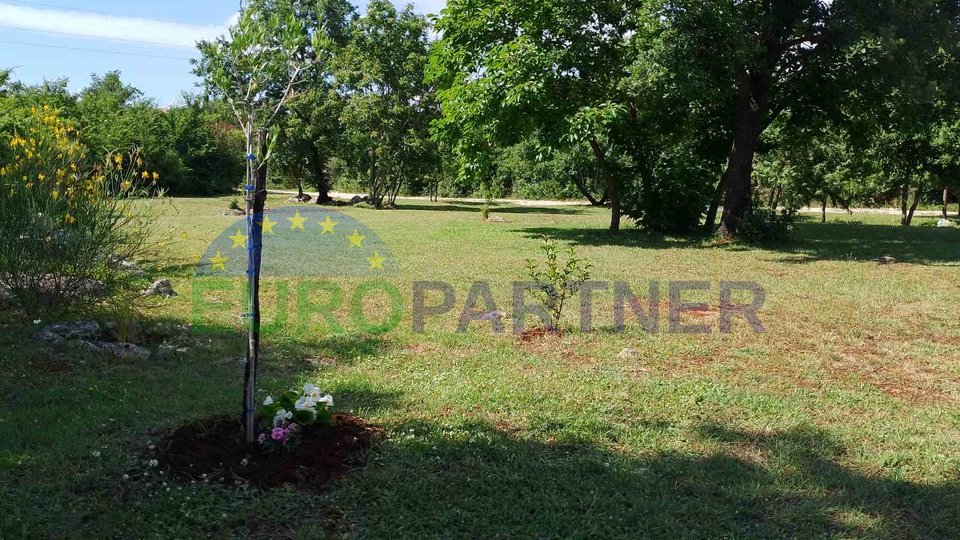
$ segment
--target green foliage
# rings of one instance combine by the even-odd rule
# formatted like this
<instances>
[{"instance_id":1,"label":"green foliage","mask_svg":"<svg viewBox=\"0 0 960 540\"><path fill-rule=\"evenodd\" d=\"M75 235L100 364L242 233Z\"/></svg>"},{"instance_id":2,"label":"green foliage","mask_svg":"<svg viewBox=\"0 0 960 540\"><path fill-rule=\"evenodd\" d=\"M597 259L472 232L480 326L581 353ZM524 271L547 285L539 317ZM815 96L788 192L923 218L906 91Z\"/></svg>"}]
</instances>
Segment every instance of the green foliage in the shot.
<instances>
[{"instance_id":1,"label":"green foliage","mask_svg":"<svg viewBox=\"0 0 960 540\"><path fill-rule=\"evenodd\" d=\"M738 238L748 243L765 245L782 243L790 240L795 220L795 212L788 210L779 211L760 206L751 209L744 217Z\"/></svg>"},{"instance_id":2,"label":"green foliage","mask_svg":"<svg viewBox=\"0 0 960 540\"><path fill-rule=\"evenodd\" d=\"M536 287L534 291L539 297L552 316L552 329L559 329L563 311L567 301L578 293L582 285L590 279L591 264L577 257L575 250L571 245L567 250L567 261L560 261L559 250L554 240L544 237L541 248L545 259L541 262L530 259L526 262L528 276Z\"/></svg>"},{"instance_id":3,"label":"green foliage","mask_svg":"<svg viewBox=\"0 0 960 540\"><path fill-rule=\"evenodd\" d=\"M423 82L428 57L427 20L414 12L411 5L399 12L389 0L371 0L365 15L355 20L350 28L350 43L336 59L337 92L345 98L340 120L343 128L342 153L345 165L354 176L365 182L371 203L377 207L392 206L405 183L435 174L439 167L439 150L429 136L428 126L438 112L433 90Z\"/></svg>"}]
</instances>

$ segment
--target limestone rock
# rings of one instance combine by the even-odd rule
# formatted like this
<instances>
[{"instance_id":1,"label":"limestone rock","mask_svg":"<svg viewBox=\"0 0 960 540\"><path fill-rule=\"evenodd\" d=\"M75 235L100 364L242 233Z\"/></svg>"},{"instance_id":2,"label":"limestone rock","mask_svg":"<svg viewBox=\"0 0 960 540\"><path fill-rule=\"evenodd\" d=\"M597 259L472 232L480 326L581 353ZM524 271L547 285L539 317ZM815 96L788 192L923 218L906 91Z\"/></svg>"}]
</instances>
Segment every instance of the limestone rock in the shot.
<instances>
[{"instance_id":1,"label":"limestone rock","mask_svg":"<svg viewBox=\"0 0 960 540\"><path fill-rule=\"evenodd\" d=\"M167 279L161 279L156 281L147 289L143 292L143 296L162 296L166 298L175 297L179 295L173 290L171 282Z\"/></svg>"}]
</instances>

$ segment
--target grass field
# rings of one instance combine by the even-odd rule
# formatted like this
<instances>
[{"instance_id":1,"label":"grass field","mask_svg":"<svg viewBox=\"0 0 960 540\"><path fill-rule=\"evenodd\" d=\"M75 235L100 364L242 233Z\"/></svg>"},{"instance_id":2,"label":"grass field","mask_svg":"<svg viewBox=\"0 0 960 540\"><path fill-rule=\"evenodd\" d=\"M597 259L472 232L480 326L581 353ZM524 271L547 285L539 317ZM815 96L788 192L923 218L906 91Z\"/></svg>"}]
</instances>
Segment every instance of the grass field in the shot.
<instances>
[{"instance_id":1,"label":"grass field","mask_svg":"<svg viewBox=\"0 0 960 540\"><path fill-rule=\"evenodd\" d=\"M952 538L960 526L960 230L933 229L927 217L910 230L897 226L897 216L831 216L830 223L801 222L790 245L763 249L652 235L631 229L611 237L604 229L608 214L591 208L493 208L506 223L483 223L477 205L422 203L391 211L344 209L343 213L370 228L391 251L400 273L389 278L402 293L405 307L399 327L383 335L358 332L346 308L336 312L344 331L334 335L322 317L280 326L266 336L261 386L265 392L310 380L336 396L338 410L350 410L385 428L387 434L364 467L319 494L169 484L157 471L142 481L123 480L124 473L148 469L141 456L163 431L203 417L240 412L243 346L237 304L209 316L217 332L201 334L189 353L137 364L96 358L59 360L35 343L33 321L9 321L0 330L3 374L0 385L0 537L195 538L199 537L306 538L330 536L382 538L458 537L851 537ZM648 334L634 320L621 334L612 330L612 295L598 293L595 333L577 332L577 303L569 308L566 334L525 341L475 322L467 334L453 332L472 282L488 281L500 308L509 312L510 282L525 279L524 259L537 256L540 235L556 238L593 263L593 279L628 282L642 292L650 280L754 280L767 290L761 315L767 333L756 334L740 319L731 334ZM180 296L143 309L148 319L190 322L194 319L193 266L212 240L237 222L219 215L226 199L180 199L165 209L156 231L172 241L147 267L172 280ZM415 281L444 281L455 287L457 308L446 316L428 317L425 334L411 331L411 290ZM266 318L274 317L279 278L264 280ZM718 305L717 288L683 298ZM335 280L348 296L364 280L348 277ZM685 321L716 324L716 312L686 317ZM895 256L900 264L881 266L872 260L881 255Z\"/></svg>"}]
</instances>

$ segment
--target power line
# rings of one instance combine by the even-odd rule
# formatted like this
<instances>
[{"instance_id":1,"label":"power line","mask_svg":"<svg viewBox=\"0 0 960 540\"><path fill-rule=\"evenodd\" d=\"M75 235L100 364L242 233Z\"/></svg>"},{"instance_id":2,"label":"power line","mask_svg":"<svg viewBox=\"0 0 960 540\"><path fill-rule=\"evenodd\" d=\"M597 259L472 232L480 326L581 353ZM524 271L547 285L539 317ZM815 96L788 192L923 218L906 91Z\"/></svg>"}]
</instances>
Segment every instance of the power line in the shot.
<instances>
[{"instance_id":1,"label":"power line","mask_svg":"<svg viewBox=\"0 0 960 540\"><path fill-rule=\"evenodd\" d=\"M183 45L173 44L166 42L130 39L78 33L30 28L28 27L4 24L0 24L0 28L4 28L43 33L72 37L78 37L107 40L124 42L171 47L178 47L183 48Z\"/></svg>"},{"instance_id":2,"label":"power line","mask_svg":"<svg viewBox=\"0 0 960 540\"><path fill-rule=\"evenodd\" d=\"M199 24L187 23L169 19L151 18L111 12L106 12L46 3L23 0L2 0L0 3L10 3L49 8L78 12L118 17L122 17L157 22L169 23L202 28L208 28L223 29L226 25Z\"/></svg>"},{"instance_id":3,"label":"power line","mask_svg":"<svg viewBox=\"0 0 960 540\"><path fill-rule=\"evenodd\" d=\"M44 44L20 42L16 41L0 40L0 43L16 45L39 47L66 50L112 54L127 56L134 56L159 59L180 60L188 61L192 58L155 55L149 54L107 50L64 46Z\"/></svg>"},{"instance_id":4,"label":"power line","mask_svg":"<svg viewBox=\"0 0 960 540\"><path fill-rule=\"evenodd\" d=\"M122 42L173 47L184 47L180 45L156 41L139 40L87 34L38 29L20 26L0 24L0 28L4 28L43 33L72 37L77 37L117 41Z\"/></svg>"}]
</instances>

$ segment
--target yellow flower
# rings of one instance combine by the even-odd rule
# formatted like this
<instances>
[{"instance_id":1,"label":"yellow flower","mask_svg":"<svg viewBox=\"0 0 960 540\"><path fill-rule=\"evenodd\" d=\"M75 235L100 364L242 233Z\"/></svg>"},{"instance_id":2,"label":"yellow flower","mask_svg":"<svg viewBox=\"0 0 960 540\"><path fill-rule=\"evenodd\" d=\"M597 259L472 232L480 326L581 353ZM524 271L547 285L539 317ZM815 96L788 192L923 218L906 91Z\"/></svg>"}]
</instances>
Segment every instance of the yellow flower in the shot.
<instances>
[{"instance_id":1,"label":"yellow flower","mask_svg":"<svg viewBox=\"0 0 960 540\"><path fill-rule=\"evenodd\" d=\"M158 172L154 171L156 172L153 172L153 178L155 181L159 180L160 176Z\"/></svg>"},{"instance_id":2,"label":"yellow flower","mask_svg":"<svg viewBox=\"0 0 960 540\"><path fill-rule=\"evenodd\" d=\"M51 195L54 200L58 200L60 196L60 192L56 190L54 190L51 194Z\"/></svg>"},{"instance_id":3,"label":"yellow flower","mask_svg":"<svg viewBox=\"0 0 960 540\"><path fill-rule=\"evenodd\" d=\"M77 167L75 163L71 163L70 166L70 170L74 172L78 171L77 170Z\"/></svg>"},{"instance_id":4,"label":"yellow flower","mask_svg":"<svg viewBox=\"0 0 960 540\"><path fill-rule=\"evenodd\" d=\"M143 180L144 179L148 179L150 176L149 172L147 171L143 171L141 176Z\"/></svg>"},{"instance_id":5,"label":"yellow flower","mask_svg":"<svg viewBox=\"0 0 960 540\"><path fill-rule=\"evenodd\" d=\"M38 180L43 181L44 181L46 177L45 176L43 173L39 173L37 176Z\"/></svg>"},{"instance_id":6,"label":"yellow flower","mask_svg":"<svg viewBox=\"0 0 960 540\"><path fill-rule=\"evenodd\" d=\"M132 182L128 181L124 181L121 185L121 191L125 191L129 190L132 186Z\"/></svg>"},{"instance_id":7,"label":"yellow flower","mask_svg":"<svg viewBox=\"0 0 960 540\"><path fill-rule=\"evenodd\" d=\"M76 220L72 215L68 214L67 214L65 219L67 223L72 225L73 224L77 221Z\"/></svg>"},{"instance_id":8,"label":"yellow flower","mask_svg":"<svg viewBox=\"0 0 960 540\"><path fill-rule=\"evenodd\" d=\"M121 165L123 160L121 155L119 154L118 154L114 156L114 160L117 165Z\"/></svg>"},{"instance_id":9,"label":"yellow flower","mask_svg":"<svg viewBox=\"0 0 960 540\"><path fill-rule=\"evenodd\" d=\"M31 189L34 185L34 183L32 182L28 182L25 187L28 189Z\"/></svg>"},{"instance_id":10,"label":"yellow flower","mask_svg":"<svg viewBox=\"0 0 960 540\"><path fill-rule=\"evenodd\" d=\"M143 166L143 162L141 158L137 158L136 163L136 164L138 168Z\"/></svg>"}]
</instances>

